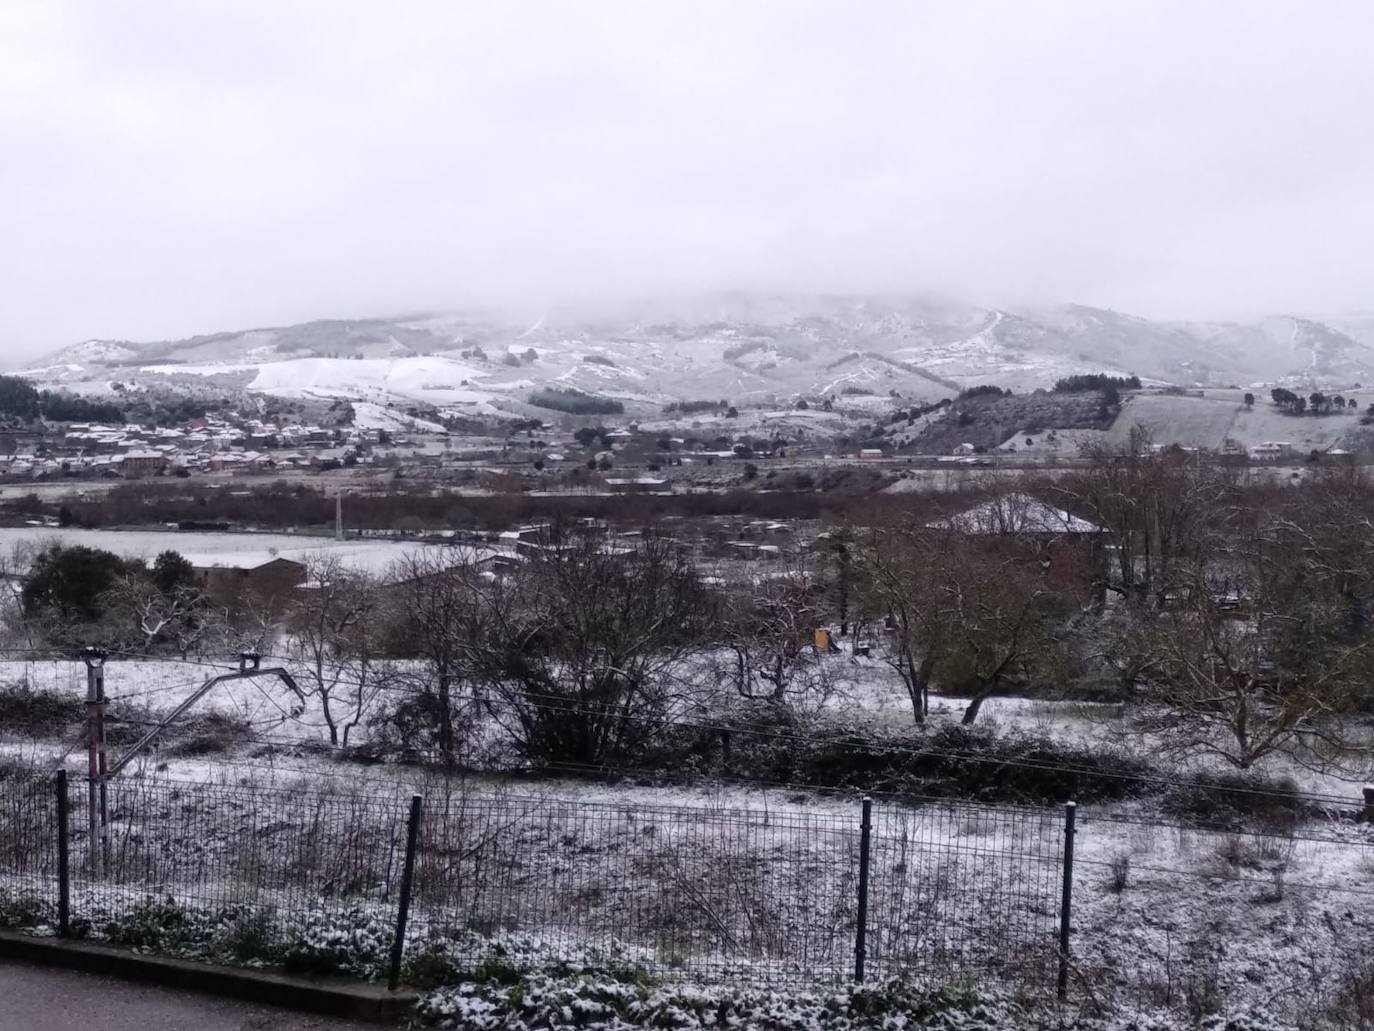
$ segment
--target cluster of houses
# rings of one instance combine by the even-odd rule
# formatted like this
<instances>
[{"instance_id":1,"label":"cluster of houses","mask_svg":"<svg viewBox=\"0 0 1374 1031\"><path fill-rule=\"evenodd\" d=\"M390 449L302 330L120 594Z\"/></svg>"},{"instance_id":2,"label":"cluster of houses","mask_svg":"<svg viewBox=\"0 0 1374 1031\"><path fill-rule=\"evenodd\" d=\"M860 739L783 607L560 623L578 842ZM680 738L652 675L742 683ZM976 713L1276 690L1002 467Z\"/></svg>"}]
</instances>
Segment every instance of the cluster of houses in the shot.
<instances>
[{"instance_id":1,"label":"cluster of houses","mask_svg":"<svg viewBox=\"0 0 1374 1031\"><path fill-rule=\"evenodd\" d=\"M183 472L257 472L269 469L316 469L349 461L366 461L366 450L382 441L381 430L348 427L332 429L311 425L271 425L256 419L231 420L212 416L195 419L179 427L74 423L49 429L40 436L14 438L7 451L0 452L0 476L23 478L69 475L107 476L133 479Z\"/></svg>"}]
</instances>

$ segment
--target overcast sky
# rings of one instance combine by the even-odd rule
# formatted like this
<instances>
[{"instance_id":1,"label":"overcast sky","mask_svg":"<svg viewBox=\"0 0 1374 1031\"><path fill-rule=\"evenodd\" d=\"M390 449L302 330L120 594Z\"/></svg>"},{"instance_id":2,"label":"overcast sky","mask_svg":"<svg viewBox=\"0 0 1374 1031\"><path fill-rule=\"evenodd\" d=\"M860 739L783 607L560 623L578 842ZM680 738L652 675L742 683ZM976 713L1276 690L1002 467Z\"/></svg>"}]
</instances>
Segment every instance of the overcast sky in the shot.
<instances>
[{"instance_id":1,"label":"overcast sky","mask_svg":"<svg viewBox=\"0 0 1374 1031\"><path fill-rule=\"evenodd\" d=\"M1240 317L1282 310L1314 314L1374 310L1374 3L1287 2L975 3L970 0L720 1L405 3L162 0L3 0L0 12L0 347L11 358L91 337L164 338L248 326L512 300L532 310L551 300L738 289L947 292L990 304L1066 299L1165 317Z\"/></svg>"}]
</instances>

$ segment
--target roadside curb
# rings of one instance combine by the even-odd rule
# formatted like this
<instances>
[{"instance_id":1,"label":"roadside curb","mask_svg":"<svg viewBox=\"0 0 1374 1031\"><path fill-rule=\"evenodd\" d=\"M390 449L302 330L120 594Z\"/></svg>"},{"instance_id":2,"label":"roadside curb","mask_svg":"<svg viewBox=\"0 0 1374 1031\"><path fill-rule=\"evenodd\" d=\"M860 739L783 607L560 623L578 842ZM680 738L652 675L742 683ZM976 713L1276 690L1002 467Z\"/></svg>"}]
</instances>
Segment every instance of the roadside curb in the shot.
<instances>
[{"instance_id":1,"label":"roadside curb","mask_svg":"<svg viewBox=\"0 0 1374 1031\"><path fill-rule=\"evenodd\" d=\"M309 978L136 953L95 943L57 939L0 931L0 959L62 968L207 994L220 995L296 1010L378 1024L398 1025L413 1009L418 995L409 991L388 992L384 986Z\"/></svg>"}]
</instances>

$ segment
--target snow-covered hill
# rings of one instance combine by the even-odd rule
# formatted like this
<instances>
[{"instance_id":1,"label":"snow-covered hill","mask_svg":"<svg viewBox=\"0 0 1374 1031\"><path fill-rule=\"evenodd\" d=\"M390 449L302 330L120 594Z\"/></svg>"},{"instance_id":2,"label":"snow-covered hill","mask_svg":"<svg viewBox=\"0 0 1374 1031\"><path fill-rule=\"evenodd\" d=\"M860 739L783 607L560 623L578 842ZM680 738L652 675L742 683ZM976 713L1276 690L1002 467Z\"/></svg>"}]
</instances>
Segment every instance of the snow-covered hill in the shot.
<instances>
[{"instance_id":1,"label":"snow-covered hill","mask_svg":"<svg viewBox=\"0 0 1374 1031\"><path fill-rule=\"evenodd\" d=\"M39 383L99 392L116 382L387 403L421 404L479 414L530 414L529 396L542 388L573 390L619 400L630 408L686 399L726 399L738 405L863 390L928 402L980 382L1031 390L1073 373L1108 371L1190 386L1281 382L1318 387L1374 380L1374 320L1321 321L1282 316L1251 323L1165 323L1078 305L1030 309L987 309L934 299L721 295L632 305L614 313L553 310L517 316L488 312L429 314L389 319L331 320L145 344L95 340L82 342L20 371Z\"/></svg>"}]
</instances>

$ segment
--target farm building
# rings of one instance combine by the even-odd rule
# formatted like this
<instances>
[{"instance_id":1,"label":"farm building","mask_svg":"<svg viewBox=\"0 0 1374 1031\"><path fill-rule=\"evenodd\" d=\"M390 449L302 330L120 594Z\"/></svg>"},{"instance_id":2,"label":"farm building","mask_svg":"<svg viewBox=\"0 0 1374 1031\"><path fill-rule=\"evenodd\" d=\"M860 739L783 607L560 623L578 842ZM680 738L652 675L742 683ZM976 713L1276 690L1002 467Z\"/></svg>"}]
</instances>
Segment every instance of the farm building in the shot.
<instances>
[{"instance_id":1,"label":"farm building","mask_svg":"<svg viewBox=\"0 0 1374 1031\"><path fill-rule=\"evenodd\" d=\"M1293 453L1294 447L1292 443L1285 441L1266 441L1250 447L1249 452L1250 457L1259 460L1274 460L1286 457Z\"/></svg>"},{"instance_id":2,"label":"farm building","mask_svg":"<svg viewBox=\"0 0 1374 1031\"><path fill-rule=\"evenodd\" d=\"M262 597L280 597L297 588L306 579L306 567L303 562L283 557L274 551L223 554L185 555L193 570L197 581L206 594L223 603L231 603L247 595Z\"/></svg>"},{"instance_id":3,"label":"farm building","mask_svg":"<svg viewBox=\"0 0 1374 1031\"><path fill-rule=\"evenodd\" d=\"M1048 504L1030 495L1018 492L1005 495L979 505L939 522L930 524L932 528L950 529L967 535L1012 535L1046 537L1072 537L1101 534L1102 529L1094 524Z\"/></svg>"},{"instance_id":4,"label":"farm building","mask_svg":"<svg viewBox=\"0 0 1374 1031\"><path fill-rule=\"evenodd\" d=\"M971 542L992 543L1004 539L1018 549L1024 545L1028 558L1039 563L1049 581L1087 597L1100 589L1103 554L1101 542L1104 532L1099 526L1027 494L1016 492L993 499L938 522L928 524L929 528L946 530Z\"/></svg>"},{"instance_id":5,"label":"farm building","mask_svg":"<svg viewBox=\"0 0 1374 1031\"><path fill-rule=\"evenodd\" d=\"M130 479L159 474L164 470L167 464L167 457L158 451L144 450L127 452L119 461L119 468L122 475Z\"/></svg>"}]
</instances>

